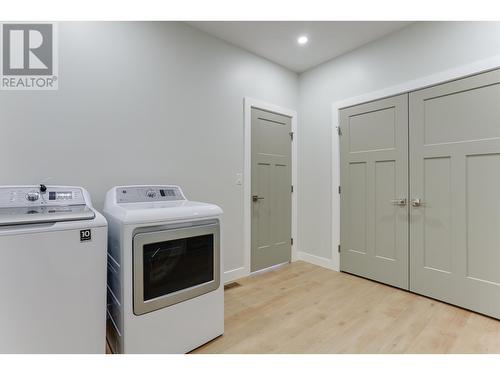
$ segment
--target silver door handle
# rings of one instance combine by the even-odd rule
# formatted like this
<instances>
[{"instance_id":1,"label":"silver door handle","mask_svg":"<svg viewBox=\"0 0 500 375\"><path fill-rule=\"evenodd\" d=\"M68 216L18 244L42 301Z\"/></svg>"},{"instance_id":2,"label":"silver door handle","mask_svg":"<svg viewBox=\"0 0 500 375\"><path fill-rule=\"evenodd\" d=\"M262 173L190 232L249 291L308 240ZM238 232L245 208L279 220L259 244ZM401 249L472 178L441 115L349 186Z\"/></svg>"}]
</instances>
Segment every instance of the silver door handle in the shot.
<instances>
[{"instance_id":1,"label":"silver door handle","mask_svg":"<svg viewBox=\"0 0 500 375\"><path fill-rule=\"evenodd\" d=\"M264 199L264 197L260 197L257 195L253 195L252 198L253 202L258 202L256 201Z\"/></svg>"},{"instance_id":2,"label":"silver door handle","mask_svg":"<svg viewBox=\"0 0 500 375\"><path fill-rule=\"evenodd\" d=\"M406 206L407 202L406 198L402 198L398 199L392 199L391 202L392 204L400 206Z\"/></svg>"},{"instance_id":3,"label":"silver door handle","mask_svg":"<svg viewBox=\"0 0 500 375\"><path fill-rule=\"evenodd\" d=\"M419 198L415 198L411 200L411 205L414 207L419 207L423 205L425 203Z\"/></svg>"}]
</instances>

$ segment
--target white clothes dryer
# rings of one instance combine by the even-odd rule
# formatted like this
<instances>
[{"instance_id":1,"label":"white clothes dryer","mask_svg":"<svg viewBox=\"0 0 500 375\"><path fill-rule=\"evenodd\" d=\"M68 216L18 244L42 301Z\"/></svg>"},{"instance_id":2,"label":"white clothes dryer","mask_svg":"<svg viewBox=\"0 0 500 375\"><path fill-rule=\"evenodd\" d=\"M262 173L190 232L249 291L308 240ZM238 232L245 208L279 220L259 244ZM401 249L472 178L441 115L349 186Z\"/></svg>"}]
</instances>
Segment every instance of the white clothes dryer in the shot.
<instances>
[{"instance_id":1,"label":"white clothes dryer","mask_svg":"<svg viewBox=\"0 0 500 375\"><path fill-rule=\"evenodd\" d=\"M108 313L107 338L112 350L117 353L186 353L223 334L224 326L224 307L222 274L221 221L222 210L214 204L188 201L179 186L142 185L138 186L120 186L112 188L106 195L104 214L109 223L108 248Z\"/></svg>"}]
</instances>

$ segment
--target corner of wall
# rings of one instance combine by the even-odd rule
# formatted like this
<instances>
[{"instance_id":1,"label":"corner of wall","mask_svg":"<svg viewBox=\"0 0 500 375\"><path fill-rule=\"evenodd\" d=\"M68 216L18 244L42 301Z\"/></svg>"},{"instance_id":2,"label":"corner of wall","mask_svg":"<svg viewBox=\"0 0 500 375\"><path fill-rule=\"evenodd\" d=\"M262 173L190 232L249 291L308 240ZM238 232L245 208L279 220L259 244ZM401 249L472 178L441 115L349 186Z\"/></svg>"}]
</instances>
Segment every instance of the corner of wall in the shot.
<instances>
[{"instance_id":1,"label":"corner of wall","mask_svg":"<svg viewBox=\"0 0 500 375\"><path fill-rule=\"evenodd\" d=\"M299 250L298 255L298 260L304 261L315 265L329 269L335 271L339 271L339 269L334 260L332 259L322 257L305 252Z\"/></svg>"}]
</instances>

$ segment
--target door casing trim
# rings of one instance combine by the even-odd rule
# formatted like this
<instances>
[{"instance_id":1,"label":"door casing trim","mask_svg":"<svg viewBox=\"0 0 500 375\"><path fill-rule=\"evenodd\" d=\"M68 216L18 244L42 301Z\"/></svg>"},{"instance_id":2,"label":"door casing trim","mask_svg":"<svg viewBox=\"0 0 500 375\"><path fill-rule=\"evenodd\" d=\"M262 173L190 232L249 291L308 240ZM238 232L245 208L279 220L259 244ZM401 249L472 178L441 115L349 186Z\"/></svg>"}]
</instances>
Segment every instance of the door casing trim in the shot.
<instances>
[{"instance_id":1,"label":"door casing trim","mask_svg":"<svg viewBox=\"0 0 500 375\"><path fill-rule=\"evenodd\" d=\"M291 261L297 261L298 236L297 223L297 196L299 189L297 183L297 111L287 108L279 106L249 97L244 97L244 157L243 180L243 205L244 263L243 272L238 274L239 278L251 274L251 181L251 109L255 108L287 116L291 118L291 130L294 134L292 143L291 156L291 164L292 184L294 188L292 195L291 209L292 223L291 233L294 240L291 246ZM226 278L225 282L233 281Z\"/></svg>"},{"instance_id":2,"label":"door casing trim","mask_svg":"<svg viewBox=\"0 0 500 375\"><path fill-rule=\"evenodd\" d=\"M490 58L459 66L413 80L407 81L400 84L338 101L332 103L332 122L331 126L332 136L331 161L332 175L331 195L332 199L331 214L332 235L331 239L332 243L332 251L331 258L327 264L327 268L340 272L340 255L337 250L337 247L340 243L340 197L337 190L340 184L340 140L337 130L339 123L339 111L344 108L388 97L407 93L428 87L482 73L491 70L500 69L500 54Z\"/></svg>"}]
</instances>

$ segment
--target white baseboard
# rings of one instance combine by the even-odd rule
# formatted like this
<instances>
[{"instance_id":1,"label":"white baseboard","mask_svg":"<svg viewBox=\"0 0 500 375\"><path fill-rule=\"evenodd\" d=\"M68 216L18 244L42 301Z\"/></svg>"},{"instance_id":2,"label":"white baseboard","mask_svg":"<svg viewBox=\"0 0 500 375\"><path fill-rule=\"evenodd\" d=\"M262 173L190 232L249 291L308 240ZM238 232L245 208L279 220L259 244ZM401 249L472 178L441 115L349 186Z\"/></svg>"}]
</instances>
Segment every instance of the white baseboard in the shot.
<instances>
[{"instance_id":1,"label":"white baseboard","mask_svg":"<svg viewBox=\"0 0 500 375\"><path fill-rule=\"evenodd\" d=\"M298 258L303 261L332 270L338 271L334 266L333 260L326 258L307 253L303 252L299 252L298 254Z\"/></svg>"},{"instance_id":2,"label":"white baseboard","mask_svg":"<svg viewBox=\"0 0 500 375\"><path fill-rule=\"evenodd\" d=\"M336 271L339 271L337 266L336 268L335 262L331 259L326 258L303 252L299 251L298 250L296 259L291 262L299 260L303 261L319 266ZM224 272L223 279L224 284L227 284L236 280L250 275L244 267L240 267L235 269ZM281 264L276 266L270 267L271 268L279 266L283 266Z\"/></svg>"},{"instance_id":3,"label":"white baseboard","mask_svg":"<svg viewBox=\"0 0 500 375\"><path fill-rule=\"evenodd\" d=\"M246 271L245 267L241 267L239 268L227 271L224 272L223 279L224 284L226 284L243 277L248 276L248 274Z\"/></svg>"}]
</instances>

